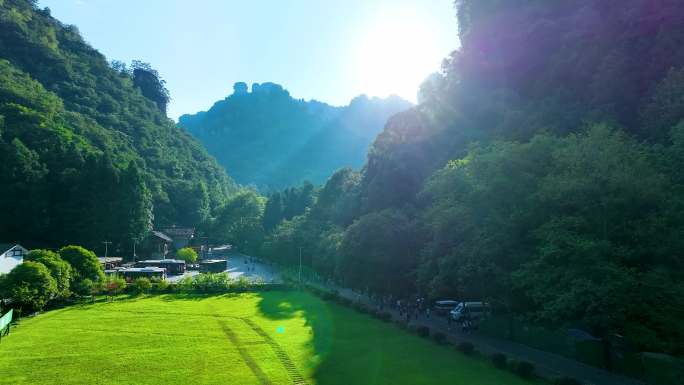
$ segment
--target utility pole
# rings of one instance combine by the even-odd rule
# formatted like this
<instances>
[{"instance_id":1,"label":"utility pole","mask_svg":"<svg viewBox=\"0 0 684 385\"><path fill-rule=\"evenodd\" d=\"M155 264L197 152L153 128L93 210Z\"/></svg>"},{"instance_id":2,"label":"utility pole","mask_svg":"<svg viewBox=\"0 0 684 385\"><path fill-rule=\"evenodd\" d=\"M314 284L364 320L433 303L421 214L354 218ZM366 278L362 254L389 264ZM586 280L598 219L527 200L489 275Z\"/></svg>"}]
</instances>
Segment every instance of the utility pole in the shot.
<instances>
[{"instance_id":1,"label":"utility pole","mask_svg":"<svg viewBox=\"0 0 684 385\"><path fill-rule=\"evenodd\" d=\"M102 242L105 246L104 267L106 269L107 267L107 263L108 249L108 245L109 245L113 242L109 241L106 241Z\"/></svg>"},{"instance_id":2,"label":"utility pole","mask_svg":"<svg viewBox=\"0 0 684 385\"><path fill-rule=\"evenodd\" d=\"M299 282L301 285L302 281L302 248L300 245L299 250Z\"/></svg>"},{"instance_id":3,"label":"utility pole","mask_svg":"<svg viewBox=\"0 0 684 385\"><path fill-rule=\"evenodd\" d=\"M203 236L200 238L202 241L202 248L201 246L202 254L202 258L200 259L207 259L208 245L208 241L207 243L208 238L207 236Z\"/></svg>"}]
</instances>

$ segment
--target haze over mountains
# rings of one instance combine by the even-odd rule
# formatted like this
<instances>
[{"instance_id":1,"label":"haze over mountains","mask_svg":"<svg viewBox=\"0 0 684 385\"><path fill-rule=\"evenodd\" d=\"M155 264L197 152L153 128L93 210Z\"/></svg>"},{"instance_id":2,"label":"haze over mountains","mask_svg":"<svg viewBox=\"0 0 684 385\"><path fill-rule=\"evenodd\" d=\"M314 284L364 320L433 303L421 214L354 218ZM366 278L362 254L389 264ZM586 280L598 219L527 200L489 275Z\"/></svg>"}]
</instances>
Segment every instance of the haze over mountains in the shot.
<instances>
[{"instance_id":1,"label":"haze over mountains","mask_svg":"<svg viewBox=\"0 0 684 385\"><path fill-rule=\"evenodd\" d=\"M370 144L382 130L387 119L398 112L410 108L412 104L395 95L385 98L369 97L362 95L355 98L345 107L336 107L314 100L308 101L293 98L286 89L275 83L254 83L250 91L246 83L241 82L234 84L234 92L223 100L216 102L209 110L179 117L179 124L197 138L238 183L257 186L261 191L271 191L299 184L306 180L321 185L335 170L345 167L359 168L364 164Z\"/></svg>"}]
</instances>

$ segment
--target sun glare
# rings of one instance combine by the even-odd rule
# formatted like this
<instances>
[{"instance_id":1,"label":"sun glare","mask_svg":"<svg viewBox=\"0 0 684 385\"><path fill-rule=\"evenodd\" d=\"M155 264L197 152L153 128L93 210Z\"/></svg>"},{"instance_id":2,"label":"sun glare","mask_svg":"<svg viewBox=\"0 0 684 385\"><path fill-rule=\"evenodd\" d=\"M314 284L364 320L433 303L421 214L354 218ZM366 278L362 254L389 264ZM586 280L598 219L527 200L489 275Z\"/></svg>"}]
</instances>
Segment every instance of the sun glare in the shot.
<instances>
[{"instance_id":1,"label":"sun glare","mask_svg":"<svg viewBox=\"0 0 684 385\"><path fill-rule=\"evenodd\" d=\"M427 20L422 19L416 13L408 10L383 13L370 23L357 40L355 60L355 75L357 79L359 89L363 92L373 96L386 96L392 94L396 94L408 100L415 102L419 85L429 74L438 70L440 62L445 54L439 51L433 42L436 38L434 29Z\"/></svg>"}]
</instances>

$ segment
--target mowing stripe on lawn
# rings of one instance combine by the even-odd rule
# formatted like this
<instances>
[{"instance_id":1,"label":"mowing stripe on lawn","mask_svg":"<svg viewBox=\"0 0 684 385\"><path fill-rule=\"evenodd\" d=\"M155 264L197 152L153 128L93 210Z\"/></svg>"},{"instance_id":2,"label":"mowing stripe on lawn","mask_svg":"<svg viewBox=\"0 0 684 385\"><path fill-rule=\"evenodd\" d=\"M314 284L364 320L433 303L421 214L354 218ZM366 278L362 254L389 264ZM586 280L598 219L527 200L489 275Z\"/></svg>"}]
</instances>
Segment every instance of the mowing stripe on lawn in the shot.
<instances>
[{"instance_id":1,"label":"mowing stripe on lawn","mask_svg":"<svg viewBox=\"0 0 684 385\"><path fill-rule=\"evenodd\" d=\"M291 359L275 340L272 339L263 329L248 318L241 318L243 322L247 325L265 340L265 341L272 349L292 380L294 385L307 385L305 380Z\"/></svg>"},{"instance_id":2,"label":"mowing stripe on lawn","mask_svg":"<svg viewBox=\"0 0 684 385\"><path fill-rule=\"evenodd\" d=\"M219 325L232 344L236 347L242 359L262 385L272 385L271 381L254 360L240 342L236 334L230 329L225 320L221 320L220 317L216 316L216 319Z\"/></svg>"}]
</instances>

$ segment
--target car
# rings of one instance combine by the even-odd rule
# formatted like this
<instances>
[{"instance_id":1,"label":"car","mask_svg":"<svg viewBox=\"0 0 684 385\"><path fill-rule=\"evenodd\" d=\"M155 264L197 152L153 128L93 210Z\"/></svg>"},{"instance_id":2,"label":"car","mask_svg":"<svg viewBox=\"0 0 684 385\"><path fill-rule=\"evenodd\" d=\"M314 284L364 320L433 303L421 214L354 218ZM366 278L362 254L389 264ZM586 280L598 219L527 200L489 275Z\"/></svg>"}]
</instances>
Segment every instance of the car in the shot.
<instances>
[{"instance_id":1,"label":"car","mask_svg":"<svg viewBox=\"0 0 684 385\"><path fill-rule=\"evenodd\" d=\"M460 303L460 301L452 300L437 300L433 308L435 314L440 315L446 315Z\"/></svg>"},{"instance_id":2,"label":"car","mask_svg":"<svg viewBox=\"0 0 684 385\"><path fill-rule=\"evenodd\" d=\"M449 312L449 316L456 321L461 321L467 318L473 320L477 320L482 318L490 312L490 306L488 303L480 301L471 301L467 302L460 302Z\"/></svg>"}]
</instances>

